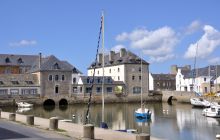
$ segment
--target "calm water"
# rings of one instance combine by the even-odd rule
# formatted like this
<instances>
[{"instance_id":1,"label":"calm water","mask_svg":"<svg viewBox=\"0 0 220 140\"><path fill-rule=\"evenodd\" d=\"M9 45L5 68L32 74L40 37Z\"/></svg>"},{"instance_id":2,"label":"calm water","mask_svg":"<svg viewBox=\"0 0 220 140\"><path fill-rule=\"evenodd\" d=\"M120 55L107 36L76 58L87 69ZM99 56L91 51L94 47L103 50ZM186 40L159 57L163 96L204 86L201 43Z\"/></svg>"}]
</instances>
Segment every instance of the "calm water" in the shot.
<instances>
[{"instance_id":1,"label":"calm water","mask_svg":"<svg viewBox=\"0 0 220 140\"><path fill-rule=\"evenodd\" d=\"M215 140L215 135L220 132L220 119L210 118L205 117L201 115L202 109L196 108L192 108L191 105L185 104L177 104L169 105L166 103L153 103L145 105L153 111L151 122L141 122L136 120L134 116L134 112L139 106L139 104L105 104L105 120L110 128L115 130L122 129L136 129L140 132L150 132L151 135L157 137L172 140ZM71 119L73 123L78 123L83 124L87 108L87 105L73 105L68 107L58 108L60 107L51 108L35 107L34 109L22 112L21 111L16 108L3 108L2 107L3 111L16 112L18 113L20 111L21 114L33 114L40 117L49 118L55 116L65 119ZM97 126L99 126L101 119L102 109L101 105L92 105L90 111L90 121ZM73 113L77 117L72 118Z\"/></svg>"}]
</instances>

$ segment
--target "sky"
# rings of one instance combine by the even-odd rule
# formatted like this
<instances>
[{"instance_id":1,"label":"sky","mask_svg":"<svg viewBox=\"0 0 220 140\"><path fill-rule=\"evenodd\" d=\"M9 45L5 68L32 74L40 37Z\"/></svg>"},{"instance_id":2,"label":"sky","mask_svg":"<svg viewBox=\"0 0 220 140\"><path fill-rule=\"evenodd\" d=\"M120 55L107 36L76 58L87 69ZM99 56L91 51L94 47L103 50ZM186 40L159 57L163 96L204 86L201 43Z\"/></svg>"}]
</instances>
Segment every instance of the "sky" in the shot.
<instances>
[{"instance_id":1,"label":"sky","mask_svg":"<svg viewBox=\"0 0 220 140\"><path fill-rule=\"evenodd\" d=\"M194 58L197 57L196 67L202 67L214 64L220 64L220 5L220 0L134 0L42 0L0 0L0 54L30 54L36 55L41 52L44 56L54 55L61 60L66 60L86 75L89 66L95 59L101 15L103 10L105 19L104 26L105 54L111 50L118 51L123 47L138 55L150 63L150 73L169 73L171 64L180 66L189 65L194 65Z\"/></svg>"}]
</instances>

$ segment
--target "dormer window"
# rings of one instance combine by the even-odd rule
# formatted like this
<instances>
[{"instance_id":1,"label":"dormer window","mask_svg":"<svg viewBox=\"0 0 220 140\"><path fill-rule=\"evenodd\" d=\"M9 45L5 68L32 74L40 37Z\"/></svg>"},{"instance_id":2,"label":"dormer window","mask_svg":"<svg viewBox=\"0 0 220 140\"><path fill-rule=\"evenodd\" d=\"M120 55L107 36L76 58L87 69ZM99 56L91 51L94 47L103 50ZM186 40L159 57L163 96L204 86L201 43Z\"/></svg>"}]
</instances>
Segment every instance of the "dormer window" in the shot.
<instances>
[{"instance_id":1,"label":"dormer window","mask_svg":"<svg viewBox=\"0 0 220 140\"><path fill-rule=\"evenodd\" d=\"M6 63L10 63L10 59L7 57L5 60Z\"/></svg>"},{"instance_id":2,"label":"dormer window","mask_svg":"<svg viewBox=\"0 0 220 140\"><path fill-rule=\"evenodd\" d=\"M59 65L57 64L59 63L55 63L53 66L54 69L60 69Z\"/></svg>"},{"instance_id":3,"label":"dormer window","mask_svg":"<svg viewBox=\"0 0 220 140\"><path fill-rule=\"evenodd\" d=\"M13 85L18 85L20 83L17 81L11 81Z\"/></svg>"},{"instance_id":4,"label":"dormer window","mask_svg":"<svg viewBox=\"0 0 220 140\"><path fill-rule=\"evenodd\" d=\"M17 61L18 65L19 64L23 63L23 61L20 57Z\"/></svg>"},{"instance_id":5,"label":"dormer window","mask_svg":"<svg viewBox=\"0 0 220 140\"><path fill-rule=\"evenodd\" d=\"M26 84L31 85L33 84L33 81L26 81L25 80Z\"/></svg>"}]
</instances>

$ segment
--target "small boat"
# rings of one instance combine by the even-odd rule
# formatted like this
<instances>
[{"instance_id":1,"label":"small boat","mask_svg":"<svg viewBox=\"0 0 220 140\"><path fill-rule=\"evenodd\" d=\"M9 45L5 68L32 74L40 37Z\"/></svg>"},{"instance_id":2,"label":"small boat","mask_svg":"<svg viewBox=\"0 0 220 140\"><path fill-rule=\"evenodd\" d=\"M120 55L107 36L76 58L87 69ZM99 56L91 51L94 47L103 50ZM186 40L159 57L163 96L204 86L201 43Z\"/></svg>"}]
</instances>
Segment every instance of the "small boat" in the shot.
<instances>
[{"instance_id":1,"label":"small boat","mask_svg":"<svg viewBox=\"0 0 220 140\"><path fill-rule=\"evenodd\" d=\"M211 103L208 101L201 98L191 98L190 100L191 104L195 107L207 107L211 106Z\"/></svg>"},{"instance_id":2,"label":"small boat","mask_svg":"<svg viewBox=\"0 0 220 140\"><path fill-rule=\"evenodd\" d=\"M19 109L20 108L29 108L33 107L33 104L30 104L26 102L16 102L16 103Z\"/></svg>"},{"instance_id":3,"label":"small boat","mask_svg":"<svg viewBox=\"0 0 220 140\"><path fill-rule=\"evenodd\" d=\"M135 114L136 118L141 119L147 119L147 120L151 119L151 111L149 109L145 108L138 108L135 112Z\"/></svg>"},{"instance_id":4,"label":"small boat","mask_svg":"<svg viewBox=\"0 0 220 140\"><path fill-rule=\"evenodd\" d=\"M220 107L218 106L212 105L211 107L203 109L202 114L203 115L207 117L209 117L220 118Z\"/></svg>"}]
</instances>

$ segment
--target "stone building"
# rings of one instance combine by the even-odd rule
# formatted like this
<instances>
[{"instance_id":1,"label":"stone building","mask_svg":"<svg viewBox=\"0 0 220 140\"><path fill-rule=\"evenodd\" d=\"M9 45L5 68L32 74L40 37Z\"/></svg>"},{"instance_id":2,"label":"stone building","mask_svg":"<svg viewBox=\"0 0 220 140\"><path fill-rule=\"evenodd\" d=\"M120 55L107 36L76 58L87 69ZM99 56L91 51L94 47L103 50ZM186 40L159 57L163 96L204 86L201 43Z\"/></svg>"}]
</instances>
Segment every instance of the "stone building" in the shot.
<instances>
[{"instance_id":1,"label":"stone building","mask_svg":"<svg viewBox=\"0 0 220 140\"><path fill-rule=\"evenodd\" d=\"M66 61L62 61L52 55L47 57L42 57L41 53L38 55L10 55L0 54L0 94L13 95L17 94L21 95L29 93L30 94L37 94L43 97L58 96L62 95L63 96L67 96L73 93L72 86L73 79L72 77L73 73L75 74L80 73L79 70L74 67Z\"/></svg>"},{"instance_id":2,"label":"stone building","mask_svg":"<svg viewBox=\"0 0 220 140\"><path fill-rule=\"evenodd\" d=\"M176 75L172 74L151 74L153 78L153 89L156 90L176 90Z\"/></svg>"},{"instance_id":3,"label":"stone building","mask_svg":"<svg viewBox=\"0 0 220 140\"><path fill-rule=\"evenodd\" d=\"M148 94L149 92L149 86L148 82L149 74L149 63L139 57L133 53L129 51L128 52L125 48L121 48L120 52L109 51L111 52L109 54L104 56L104 75L106 76L110 76L115 81L120 81L124 83L125 85L124 93L127 94L140 94L141 92L141 87L144 94ZM96 68L95 72L95 76L103 76L102 63L103 54L99 54L98 61L98 63L92 63L88 69L88 76L92 76L94 72L93 68ZM142 88L141 85L141 81L142 83Z\"/></svg>"}]
</instances>

